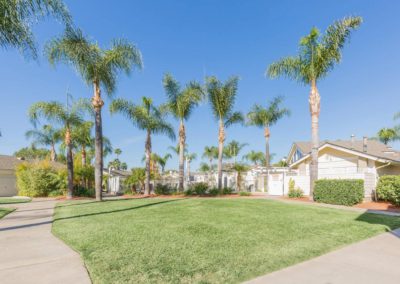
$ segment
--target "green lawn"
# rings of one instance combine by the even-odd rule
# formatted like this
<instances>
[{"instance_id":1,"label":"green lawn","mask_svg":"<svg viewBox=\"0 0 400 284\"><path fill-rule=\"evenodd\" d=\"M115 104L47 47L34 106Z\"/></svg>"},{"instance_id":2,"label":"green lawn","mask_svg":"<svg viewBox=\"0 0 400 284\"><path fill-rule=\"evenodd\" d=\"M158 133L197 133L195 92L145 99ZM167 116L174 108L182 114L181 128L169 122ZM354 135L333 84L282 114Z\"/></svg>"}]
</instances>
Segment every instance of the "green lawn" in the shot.
<instances>
[{"instance_id":1,"label":"green lawn","mask_svg":"<svg viewBox=\"0 0 400 284\"><path fill-rule=\"evenodd\" d=\"M4 197L0 197L0 204L6 204L23 203L30 202L31 200L31 198L20 198Z\"/></svg>"},{"instance_id":2,"label":"green lawn","mask_svg":"<svg viewBox=\"0 0 400 284\"><path fill-rule=\"evenodd\" d=\"M10 213L16 209L5 208L1 208L0 206L0 219L4 217L6 215Z\"/></svg>"},{"instance_id":3,"label":"green lawn","mask_svg":"<svg viewBox=\"0 0 400 284\"><path fill-rule=\"evenodd\" d=\"M60 204L56 210L53 232L82 255L94 283L237 283L317 256L351 243L361 240L400 226L400 218L369 214L360 214L339 210L300 205L294 205L268 200L239 198L235 199L203 198L187 199L143 199L110 201L99 203L85 201Z\"/></svg>"}]
</instances>

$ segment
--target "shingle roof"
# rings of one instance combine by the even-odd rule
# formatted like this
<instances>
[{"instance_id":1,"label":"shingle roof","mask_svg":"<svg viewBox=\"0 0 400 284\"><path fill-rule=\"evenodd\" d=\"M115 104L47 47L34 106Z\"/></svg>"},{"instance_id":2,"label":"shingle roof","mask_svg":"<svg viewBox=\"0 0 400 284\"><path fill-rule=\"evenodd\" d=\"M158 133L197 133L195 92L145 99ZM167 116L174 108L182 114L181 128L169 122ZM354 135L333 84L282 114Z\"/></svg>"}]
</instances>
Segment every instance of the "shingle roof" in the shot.
<instances>
[{"instance_id":1,"label":"shingle roof","mask_svg":"<svg viewBox=\"0 0 400 284\"><path fill-rule=\"evenodd\" d=\"M20 159L14 156L2 155L0 155L0 170L13 170L17 167L16 166L24 162L34 162L34 160L28 160ZM53 168L58 169L66 168L65 167L65 165L61 163L57 162L50 162L50 164Z\"/></svg>"},{"instance_id":2,"label":"shingle roof","mask_svg":"<svg viewBox=\"0 0 400 284\"><path fill-rule=\"evenodd\" d=\"M363 153L379 158L391 160L398 162L400 162L400 152L378 141L374 140L367 140L367 150L365 153L363 150L363 140L356 140L353 142L350 140L325 140L320 142L320 147L326 144L330 144L336 146ZM298 141L294 143L303 154L304 155L308 155L311 151L311 142Z\"/></svg>"}]
</instances>

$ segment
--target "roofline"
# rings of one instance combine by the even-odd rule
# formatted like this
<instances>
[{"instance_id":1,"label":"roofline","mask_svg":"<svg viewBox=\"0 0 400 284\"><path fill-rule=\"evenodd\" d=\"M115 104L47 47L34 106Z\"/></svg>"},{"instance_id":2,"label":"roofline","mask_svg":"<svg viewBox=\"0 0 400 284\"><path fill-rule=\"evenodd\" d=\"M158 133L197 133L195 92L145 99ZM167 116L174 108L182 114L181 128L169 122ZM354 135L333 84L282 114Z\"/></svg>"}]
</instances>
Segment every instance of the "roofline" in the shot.
<instances>
[{"instance_id":1,"label":"roofline","mask_svg":"<svg viewBox=\"0 0 400 284\"><path fill-rule=\"evenodd\" d=\"M380 157L362 152L337 145L329 142L325 142L325 143L321 145L318 149L318 151L322 150L328 147L330 147L337 150L342 151L362 157L383 163L392 162L399 164L400 162L396 160L385 158ZM300 159L289 166L291 168L302 162L311 156L311 153L308 153L308 154L304 156Z\"/></svg>"}]
</instances>

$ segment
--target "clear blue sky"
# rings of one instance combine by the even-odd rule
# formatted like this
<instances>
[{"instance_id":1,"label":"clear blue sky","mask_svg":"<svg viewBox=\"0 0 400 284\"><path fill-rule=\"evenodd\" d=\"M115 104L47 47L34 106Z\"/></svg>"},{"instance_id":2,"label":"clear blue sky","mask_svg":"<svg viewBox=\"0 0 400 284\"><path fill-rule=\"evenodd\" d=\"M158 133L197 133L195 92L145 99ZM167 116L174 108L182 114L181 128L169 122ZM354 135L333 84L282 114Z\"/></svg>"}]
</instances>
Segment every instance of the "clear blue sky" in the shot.
<instances>
[{"instance_id":1,"label":"clear blue sky","mask_svg":"<svg viewBox=\"0 0 400 284\"><path fill-rule=\"evenodd\" d=\"M285 105L293 111L291 117L284 119L271 129L271 152L276 153L278 159L286 155L293 141L310 139L310 117L308 107L308 88L284 79L270 80L265 78L264 73L267 65L280 57L296 53L299 38L308 33L313 25L323 30L335 20L348 15L361 15L365 20L360 29L354 33L349 44L344 49L343 60L326 79L320 82L319 89L322 99L320 122L320 139L346 139L353 133L359 138L364 135L373 136L379 128L393 126L393 114L400 110L399 98L400 92L400 2L395 0L389 1L346 0L338 1L254 1L223 0L179 1L106 1L86 0L82 1L66 1L76 24L105 48L113 38L123 37L135 43L143 53L144 69L129 76L121 75L115 97L123 97L138 102L142 96L152 96L157 103L164 102L165 96L161 81L164 72L171 72L179 81L184 82L195 79L202 82L204 74L216 76L224 80L231 75L241 76L236 108L246 113L254 102L263 103L277 95L285 95ZM24 136L25 131L32 127L26 115L29 105L40 100L65 100L67 85L74 97L92 97L92 88L85 85L71 68L63 66L52 68L42 56L38 62L24 60L16 51L0 51L1 104L0 109L0 128L3 135L0 139L0 154L11 154L19 148L29 145ZM119 115L110 116L108 109L109 99L104 110L104 134L112 140L113 146L121 148L123 152L121 159L131 167L141 165L144 146L144 134ZM205 104L195 110L187 126L187 141L190 152L196 152L200 157L205 145L217 144L217 123L213 120L209 105ZM227 130L227 141L234 139L251 144L244 151L265 149L262 129L235 126ZM34 30L40 47L48 40L62 32L62 26L49 20L35 26ZM168 146L176 144L163 137L153 136L153 151L164 155ZM166 167L175 168L177 161L175 157ZM201 162L199 157L194 163L194 168Z\"/></svg>"}]
</instances>

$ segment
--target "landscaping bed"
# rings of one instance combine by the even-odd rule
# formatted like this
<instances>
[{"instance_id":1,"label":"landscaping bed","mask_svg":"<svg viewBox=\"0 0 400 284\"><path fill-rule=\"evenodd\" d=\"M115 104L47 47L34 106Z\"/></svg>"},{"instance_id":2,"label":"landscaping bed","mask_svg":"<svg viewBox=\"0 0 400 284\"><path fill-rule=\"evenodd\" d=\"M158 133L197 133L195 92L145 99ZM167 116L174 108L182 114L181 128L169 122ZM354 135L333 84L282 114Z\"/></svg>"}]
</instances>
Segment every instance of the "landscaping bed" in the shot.
<instances>
[{"instance_id":1,"label":"landscaping bed","mask_svg":"<svg viewBox=\"0 0 400 284\"><path fill-rule=\"evenodd\" d=\"M400 218L370 214L362 214L332 209L290 204L262 199L240 198L182 198L178 199L146 198L142 199L115 200L102 202L84 201L63 202L56 208L53 233L81 254L94 283L236 283L256 277L323 254L343 246L375 235L400 226Z\"/></svg>"}]
</instances>

